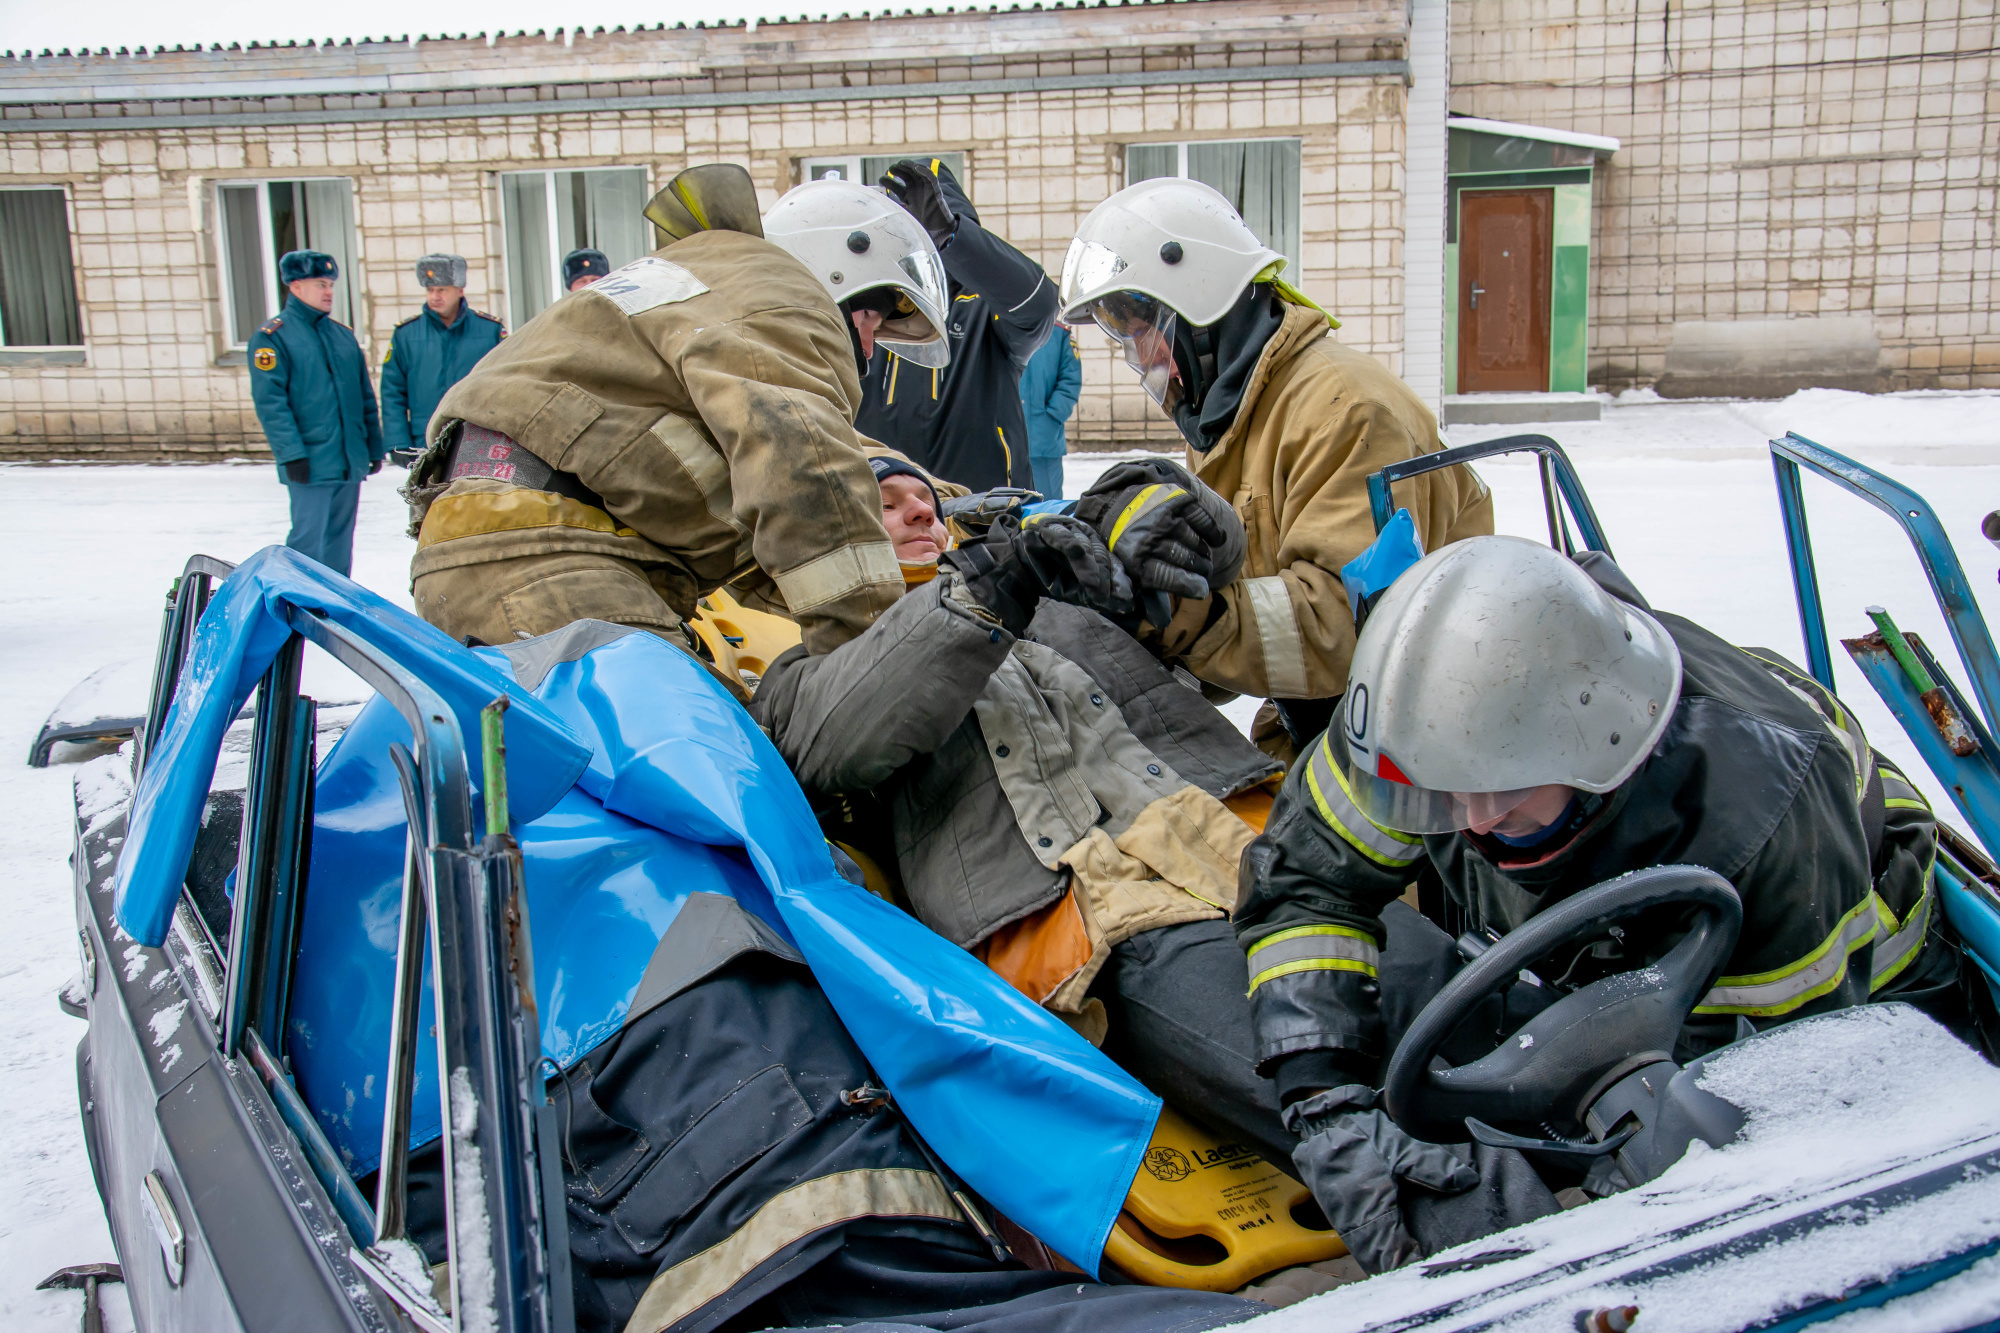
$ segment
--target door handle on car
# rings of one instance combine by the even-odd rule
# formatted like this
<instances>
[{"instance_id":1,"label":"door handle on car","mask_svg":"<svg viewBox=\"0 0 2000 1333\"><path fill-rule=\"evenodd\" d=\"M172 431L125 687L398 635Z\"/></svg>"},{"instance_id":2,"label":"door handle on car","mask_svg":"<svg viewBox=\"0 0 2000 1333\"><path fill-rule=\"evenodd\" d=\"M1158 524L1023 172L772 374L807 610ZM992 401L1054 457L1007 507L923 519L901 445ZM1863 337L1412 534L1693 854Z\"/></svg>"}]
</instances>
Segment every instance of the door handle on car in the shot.
<instances>
[{"instance_id":1,"label":"door handle on car","mask_svg":"<svg viewBox=\"0 0 2000 1333\"><path fill-rule=\"evenodd\" d=\"M1478 304L1478 299L1480 295L1484 293L1486 289L1475 283L1470 286L1470 308L1476 311Z\"/></svg>"},{"instance_id":2,"label":"door handle on car","mask_svg":"<svg viewBox=\"0 0 2000 1333\"><path fill-rule=\"evenodd\" d=\"M179 1286L184 1273L186 1246L185 1233L170 1195L159 1172L155 1170L147 1173L143 1181L141 1195L141 1209L160 1247L170 1286Z\"/></svg>"}]
</instances>

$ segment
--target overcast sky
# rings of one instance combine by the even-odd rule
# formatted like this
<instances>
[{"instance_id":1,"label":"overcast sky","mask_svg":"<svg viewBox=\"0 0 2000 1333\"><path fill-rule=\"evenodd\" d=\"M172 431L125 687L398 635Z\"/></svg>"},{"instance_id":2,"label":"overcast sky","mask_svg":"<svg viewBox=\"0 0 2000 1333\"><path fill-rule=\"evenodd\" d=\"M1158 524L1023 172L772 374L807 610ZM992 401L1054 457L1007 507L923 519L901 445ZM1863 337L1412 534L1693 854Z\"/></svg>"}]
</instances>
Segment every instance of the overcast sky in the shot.
<instances>
[{"instance_id":1,"label":"overcast sky","mask_svg":"<svg viewBox=\"0 0 2000 1333\"><path fill-rule=\"evenodd\" d=\"M707 21L865 11L868 0L831 4L826 0L529 0L341 0L338 4L274 3L269 0L204 0L188 5L157 0L0 0L0 50L28 51L186 45L258 41L390 37L526 30Z\"/></svg>"}]
</instances>

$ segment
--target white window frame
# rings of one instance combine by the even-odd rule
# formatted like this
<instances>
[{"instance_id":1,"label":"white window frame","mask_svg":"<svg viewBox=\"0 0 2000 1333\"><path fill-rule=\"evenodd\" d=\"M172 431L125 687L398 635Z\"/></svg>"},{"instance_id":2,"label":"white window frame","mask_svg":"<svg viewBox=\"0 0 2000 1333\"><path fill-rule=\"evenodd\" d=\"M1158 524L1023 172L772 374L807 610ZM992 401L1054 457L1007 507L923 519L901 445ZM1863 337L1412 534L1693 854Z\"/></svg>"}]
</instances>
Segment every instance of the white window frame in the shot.
<instances>
[{"instance_id":1,"label":"white window frame","mask_svg":"<svg viewBox=\"0 0 2000 1333\"><path fill-rule=\"evenodd\" d=\"M816 179L814 171L824 168L839 168L843 179L873 186L874 181L863 179L863 163L868 157L898 159L905 157L957 157L958 165L954 170L961 187L970 198L971 188L969 178L970 166L967 152L962 149L911 149L906 152L856 154L808 157L799 159L799 182L807 183Z\"/></svg>"},{"instance_id":2,"label":"white window frame","mask_svg":"<svg viewBox=\"0 0 2000 1333\"><path fill-rule=\"evenodd\" d=\"M644 173L644 193L648 199L656 191L653 168L649 164L610 163L591 165L558 165L497 170L492 173L492 194L501 242L500 273L504 280L511 274L514 240L507 222L506 177L539 174L543 177L546 234L549 238L549 277L552 303L566 294L561 278L563 256L555 240L558 233L558 203L554 179L557 174L579 172L636 170ZM502 281L501 302L509 327L515 327L511 283Z\"/></svg>"},{"instance_id":3,"label":"white window frame","mask_svg":"<svg viewBox=\"0 0 2000 1333\"><path fill-rule=\"evenodd\" d=\"M1303 191L1304 176L1303 163L1303 139L1293 134L1244 138L1237 137L1193 140L1141 142L1128 142L1121 153L1126 186L1133 184L1131 172L1132 149L1155 149L1171 145L1177 149L1175 178L1189 179L1189 148L1198 144L1219 144L1292 143L1300 145L1301 157L1300 181L1296 206L1300 234L1299 243L1302 251L1304 226ZM1302 256L1292 256L1291 275L1296 279Z\"/></svg>"},{"instance_id":4,"label":"white window frame","mask_svg":"<svg viewBox=\"0 0 2000 1333\"><path fill-rule=\"evenodd\" d=\"M82 270L79 252L74 199L70 185L60 182L28 182L0 185L0 190L16 192L35 191L56 191L62 195L64 207L64 215L71 266L71 298L77 314L78 339L76 343L54 344L15 344L7 341L4 326L4 314L0 312L0 353L34 353L48 351L75 351L85 348L84 313L80 278Z\"/></svg>"},{"instance_id":5,"label":"white window frame","mask_svg":"<svg viewBox=\"0 0 2000 1333\"><path fill-rule=\"evenodd\" d=\"M222 193L225 187L255 186L260 245L268 249L273 243L273 226L268 185L336 180L348 185L350 204L356 204L356 179L349 176L323 175L319 176L278 176L247 178L220 178L213 182L212 198L215 209L220 281L223 298L223 321L231 340L226 345L231 349L246 349L249 336L255 329L243 331L240 339L233 327L236 293L229 250L231 239ZM286 293L284 285L279 282L278 263L281 256L272 253L263 266L264 307L273 316L282 309ZM357 217L351 228L349 268L356 271L342 271L339 281L358 284L360 233L357 208L353 209ZM361 336L360 325L359 286L350 286L350 303L355 319L357 341Z\"/></svg>"}]
</instances>

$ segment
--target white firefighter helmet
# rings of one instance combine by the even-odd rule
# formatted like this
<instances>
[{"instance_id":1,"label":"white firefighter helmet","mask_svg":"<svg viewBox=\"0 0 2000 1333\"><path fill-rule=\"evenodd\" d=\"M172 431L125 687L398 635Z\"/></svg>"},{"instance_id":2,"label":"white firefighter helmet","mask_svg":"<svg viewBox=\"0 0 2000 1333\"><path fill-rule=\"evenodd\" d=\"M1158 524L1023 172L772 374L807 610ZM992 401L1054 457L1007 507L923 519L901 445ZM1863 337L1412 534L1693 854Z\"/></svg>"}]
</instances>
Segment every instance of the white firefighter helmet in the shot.
<instances>
[{"instance_id":1,"label":"white firefighter helmet","mask_svg":"<svg viewBox=\"0 0 2000 1333\"><path fill-rule=\"evenodd\" d=\"M1545 785L1562 784L1586 793L1609 793L1632 775L1657 744L1677 704L1682 674L1680 651L1658 619L1605 593L1574 561L1538 543L1515 537L1484 535L1445 546L1402 573L1369 616L1354 652L1346 695L1325 741L1355 803L1373 822L1409 833L1444 833L1489 820Z\"/></svg>"},{"instance_id":2,"label":"white firefighter helmet","mask_svg":"<svg viewBox=\"0 0 2000 1333\"><path fill-rule=\"evenodd\" d=\"M764 234L806 265L845 311L853 300L873 292L885 318L875 337L907 359L932 369L949 363L949 345L944 333L949 297L943 265L932 239L920 223L885 191L838 179L824 179L797 186L781 197L763 219Z\"/></svg>"},{"instance_id":3,"label":"white firefighter helmet","mask_svg":"<svg viewBox=\"0 0 2000 1333\"><path fill-rule=\"evenodd\" d=\"M1100 203L1084 220L1066 255L1060 288L1061 317L1067 325L1093 319L1121 348L1154 401L1164 404L1172 370L1173 329L1178 318L1199 326L1218 321L1262 271L1285 265L1285 256L1261 243L1221 193L1198 181L1162 177L1129 186Z\"/></svg>"}]
</instances>

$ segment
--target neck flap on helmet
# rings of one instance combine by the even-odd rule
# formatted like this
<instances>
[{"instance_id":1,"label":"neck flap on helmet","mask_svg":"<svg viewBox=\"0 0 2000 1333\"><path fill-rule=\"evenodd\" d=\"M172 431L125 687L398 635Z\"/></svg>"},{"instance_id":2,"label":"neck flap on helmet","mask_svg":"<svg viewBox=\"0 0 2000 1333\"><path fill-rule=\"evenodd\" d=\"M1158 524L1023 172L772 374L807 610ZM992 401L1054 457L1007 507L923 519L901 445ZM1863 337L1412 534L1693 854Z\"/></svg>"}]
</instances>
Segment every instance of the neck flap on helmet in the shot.
<instances>
[{"instance_id":1,"label":"neck flap on helmet","mask_svg":"<svg viewBox=\"0 0 2000 1333\"><path fill-rule=\"evenodd\" d=\"M762 238L764 233L754 182L743 166L727 163L697 165L679 173L644 207L643 214L654 225L656 242L661 247L704 230L735 231Z\"/></svg>"}]
</instances>

